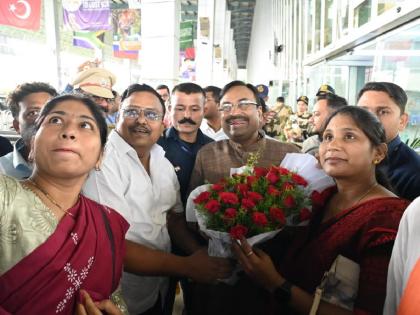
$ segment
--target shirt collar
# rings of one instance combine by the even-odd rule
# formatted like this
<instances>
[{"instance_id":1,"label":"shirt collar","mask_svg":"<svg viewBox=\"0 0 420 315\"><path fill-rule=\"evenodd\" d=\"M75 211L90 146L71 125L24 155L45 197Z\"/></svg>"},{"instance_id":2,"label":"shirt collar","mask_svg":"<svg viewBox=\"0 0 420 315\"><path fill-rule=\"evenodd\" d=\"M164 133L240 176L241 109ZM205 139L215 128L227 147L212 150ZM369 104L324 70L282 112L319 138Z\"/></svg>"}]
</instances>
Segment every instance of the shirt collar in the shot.
<instances>
[{"instance_id":1,"label":"shirt collar","mask_svg":"<svg viewBox=\"0 0 420 315\"><path fill-rule=\"evenodd\" d=\"M108 141L107 146L109 142L109 144L112 144L117 147L119 152L126 154L132 151L136 152L135 151L134 148L127 143L119 134L116 130L112 130L108 138Z\"/></svg>"},{"instance_id":2,"label":"shirt collar","mask_svg":"<svg viewBox=\"0 0 420 315\"><path fill-rule=\"evenodd\" d=\"M18 139L14 145L13 156L13 165L16 170L21 165L29 169L31 169L31 167L29 163L25 160L22 154L25 147L24 141L21 137L20 139Z\"/></svg>"},{"instance_id":3,"label":"shirt collar","mask_svg":"<svg viewBox=\"0 0 420 315\"><path fill-rule=\"evenodd\" d=\"M388 143L388 151L390 152L394 152L398 147L401 142L401 140L398 134L393 140Z\"/></svg>"}]
</instances>

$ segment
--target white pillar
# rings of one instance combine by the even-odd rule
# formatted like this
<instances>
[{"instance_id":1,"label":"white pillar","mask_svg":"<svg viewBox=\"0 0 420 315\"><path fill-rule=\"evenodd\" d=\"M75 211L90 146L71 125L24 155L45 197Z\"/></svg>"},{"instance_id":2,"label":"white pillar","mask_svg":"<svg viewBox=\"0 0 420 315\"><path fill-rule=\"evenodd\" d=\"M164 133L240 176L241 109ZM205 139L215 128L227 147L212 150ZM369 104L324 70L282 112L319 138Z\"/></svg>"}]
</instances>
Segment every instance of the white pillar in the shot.
<instances>
[{"instance_id":1,"label":"white pillar","mask_svg":"<svg viewBox=\"0 0 420 315\"><path fill-rule=\"evenodd\" d=\"M226 0L216 0L215 7L214 35L213 40L214 47L213 52L213 61L212 84L220 87L224 86L226 82L223 71L223 60L225 57L224 50L224 46L228 44L224 42L225 31L226 29L225 25L226 23L226 13L227 7ZM215 56L217 52L219 56Z\"/></svg>"},{"instance_id":2,"label":"white pillar","mask_svg":"<svg viewBox=\"0 0 420 315\"><path fill-rule=\"evenodd\" d=\"M180 0L142 0L141 25L142 46L140 55L141 73L141 81L155 87L160 84L167 84L170 88L177 84L179 76L179 35L180 13L181 9Z\"/></svg>"},{"instance_id":3,"label":"white pillar","mask_svg":"<svg viewBox=\"0 0 420 315\"><path fill-rule=\"evenodd\" d=\"M231 25L230 27L231 21L231 11L227 10L225 16L225 28L224 37L223 58L223 62L222 60L223 66L223 72L225 80L226 81L230 81L228 71L229 65L229 61L231 46L230 42L231 38Z\"/></svg>"},{"instance_id":4,"label":"white pillar","mask_svg":"<svg viewBox=\"0 0 420 315\"><path fill-rule=\"evenodd\" d=\"M49 48L53 62L47 65L45 70L49 72L53 73L55 68L55 73L53 77L56 77L57 79L55 86L60 90L64 87L62 80L60 50L61 52L60 41L59 18L58 19L59 9L58 4L54 1L45 1L45 19L44 17L45 25L45 30L47 42L47 45Z\"/></svg>"},{"instance_id":5,"label":"white pillar","mask_svg":"<svg viewBox=\"0 0 420 315\"><path fill-rule=\"evenodd\" d=\"M213 62L213 53L214 25L215 17L214 19L215 7L215 0L200 0L198 3L198 14L197 33L196 66L196 80L198 84L204 87L208 85L212 84ZM202 23L204 19L208 19L208 29L207 34L203 34L202 30L203 26Z\"/></svg>"}]
</instances>

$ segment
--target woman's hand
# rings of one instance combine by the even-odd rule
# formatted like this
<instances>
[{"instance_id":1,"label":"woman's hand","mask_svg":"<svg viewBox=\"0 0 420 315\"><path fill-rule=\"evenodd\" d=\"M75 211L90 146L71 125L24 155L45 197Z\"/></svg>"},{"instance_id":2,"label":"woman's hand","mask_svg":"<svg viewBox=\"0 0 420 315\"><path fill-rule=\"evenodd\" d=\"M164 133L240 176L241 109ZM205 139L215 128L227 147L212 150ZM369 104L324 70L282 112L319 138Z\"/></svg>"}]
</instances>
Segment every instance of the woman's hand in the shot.
<instances>
[{"instance_id":1,"label":"woman's hand","mask_svg":"<svg viewBox=\"0 0 420 315\"><path fill-rule=\"evenodd\" d=\"M239 240L232 239L232 250L237 258L239 263L247 274L255 281L266 289L271 292L277 287L281 285L285 280L277 271L270 257L261 250L256 248L252 248L244 237Z\"/></svg>"},{"instance_id":2,"label":"woman's hand","mask_svg":"<svg viewBox=\"0 0 420 315\"><path fill-rule=\"evenodd\" d=\"M113 315L122 315L121 311L108 299L97 302L93 302L92 298L89 295L85 290L80 290L83 297L83 304L77 303L75 315L100 315L104 314Z\"/></svg>"}]
</instances>

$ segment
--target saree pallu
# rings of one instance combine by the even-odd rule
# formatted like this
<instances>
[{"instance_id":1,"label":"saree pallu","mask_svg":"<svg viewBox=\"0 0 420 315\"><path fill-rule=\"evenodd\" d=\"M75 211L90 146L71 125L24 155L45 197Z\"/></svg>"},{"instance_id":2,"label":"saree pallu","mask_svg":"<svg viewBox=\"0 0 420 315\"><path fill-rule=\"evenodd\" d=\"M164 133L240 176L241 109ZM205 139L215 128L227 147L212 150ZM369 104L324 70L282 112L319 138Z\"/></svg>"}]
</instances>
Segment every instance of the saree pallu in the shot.
<instances>
[{"instance_id":1,"label":"saree pallu","mask_svg":"<svg viewBox=\"0 0 420 315\"><path fill-rule=\"evenodd\" d=\"M278 269L288 281L312 294L320 283L325 271L329 270L333 262L338 255L342 255L359 264L360 270L358 294L354 308L354 314L382 314L383 305L385 300L387 272L393 246L402 214L410 202L398 198L386 197L367 201L342 211L335 216L321 223L323 212L316 213L309 226L302 230L294 239L282 260L277 265Z\"/></svg>"},{"instance_id":2,"label":"saree pallu","mask_svg":"<svg viewBox=\"0 0 420 315\"><path fill-rule=\"evenodd\" d=\"M91 200L81 195L78 202L68 210L73 216L65 215L58 224L56 229L46 241L25 257L0 277L0 314L74 314L75 302L79 301L79 289L85 289L95 302L108 298L117 287L120 280L123 267L123 259L125 251L125 234L128 228L128 224L118 213Z\"/></svg>"}]
</instances>

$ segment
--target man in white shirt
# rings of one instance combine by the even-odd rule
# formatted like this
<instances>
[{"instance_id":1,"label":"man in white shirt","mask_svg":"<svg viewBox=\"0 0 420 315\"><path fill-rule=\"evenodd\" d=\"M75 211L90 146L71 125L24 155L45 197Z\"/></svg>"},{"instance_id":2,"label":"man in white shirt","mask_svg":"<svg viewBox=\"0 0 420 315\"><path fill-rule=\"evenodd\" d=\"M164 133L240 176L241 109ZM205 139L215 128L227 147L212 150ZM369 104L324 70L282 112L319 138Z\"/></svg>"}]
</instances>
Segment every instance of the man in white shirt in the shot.
<instances>
[{"instance_id":1,"label":"man in white shirt","mask_svg":"<svg viewBox=\"0 0 420 315\"><path fill-rule=\"evenodd\" d=\"M175 229L171 234L182 245L189 235L185 227L167 221L167 215L171 212L182 212L183 208L180 199L178 182L173 166L164 156L165 152L156 142L163 130L163 118L166 110L163 101L154 89L147 85L132 84L121 96L121 106L116 128L109 136L101 169L91 172L83 191L85 195L120 212L131 225L126 237L127 241L127 253L125 259L125 271L122 280L122 290L130 314L142 314L146 312L154 314L162 314L162 303L165 298L168 282L167 275L186 276L200 281L211 282L227 276L231 270L226 260L209 258L205 250L192 240L187 242L190 247L188 252L195 253L187 257L180 257L170 254L171 246L168 230Z\"/></svg>"},{"instance_id":2,"label":"man in white shirt","mask_svg":"<svg viewBox=\"0 0 420 315\"><path fill-rule=\"evenodd\" d=\"M11 111L13 118L13 127L21 136L14 145L13 151L1 157L0 158L0 174L4 174L19 179L28 178L32 172L32 166L28 158L30 150L30 142L32 138L32 130L39 113L49 99L57 95L56 90L49 84L42 82L32 82L19 85L8 95L7 104Z\"/></svg>"},{"instance_id":3,"label":"man in white shirt","mask_svg":"<svg viewBox=\"0 0 420 315\"><path fill-rule=\"evenodd\" d=\"M201 124L200 128L203 133L216 141L223 140L228 138L224 132L221 123L221 114L219 110L220 99L220 95L221 89L215 86L207 86L204 90L206 95L204 107L204 118Z\"/></svg>"}]
</instances>

